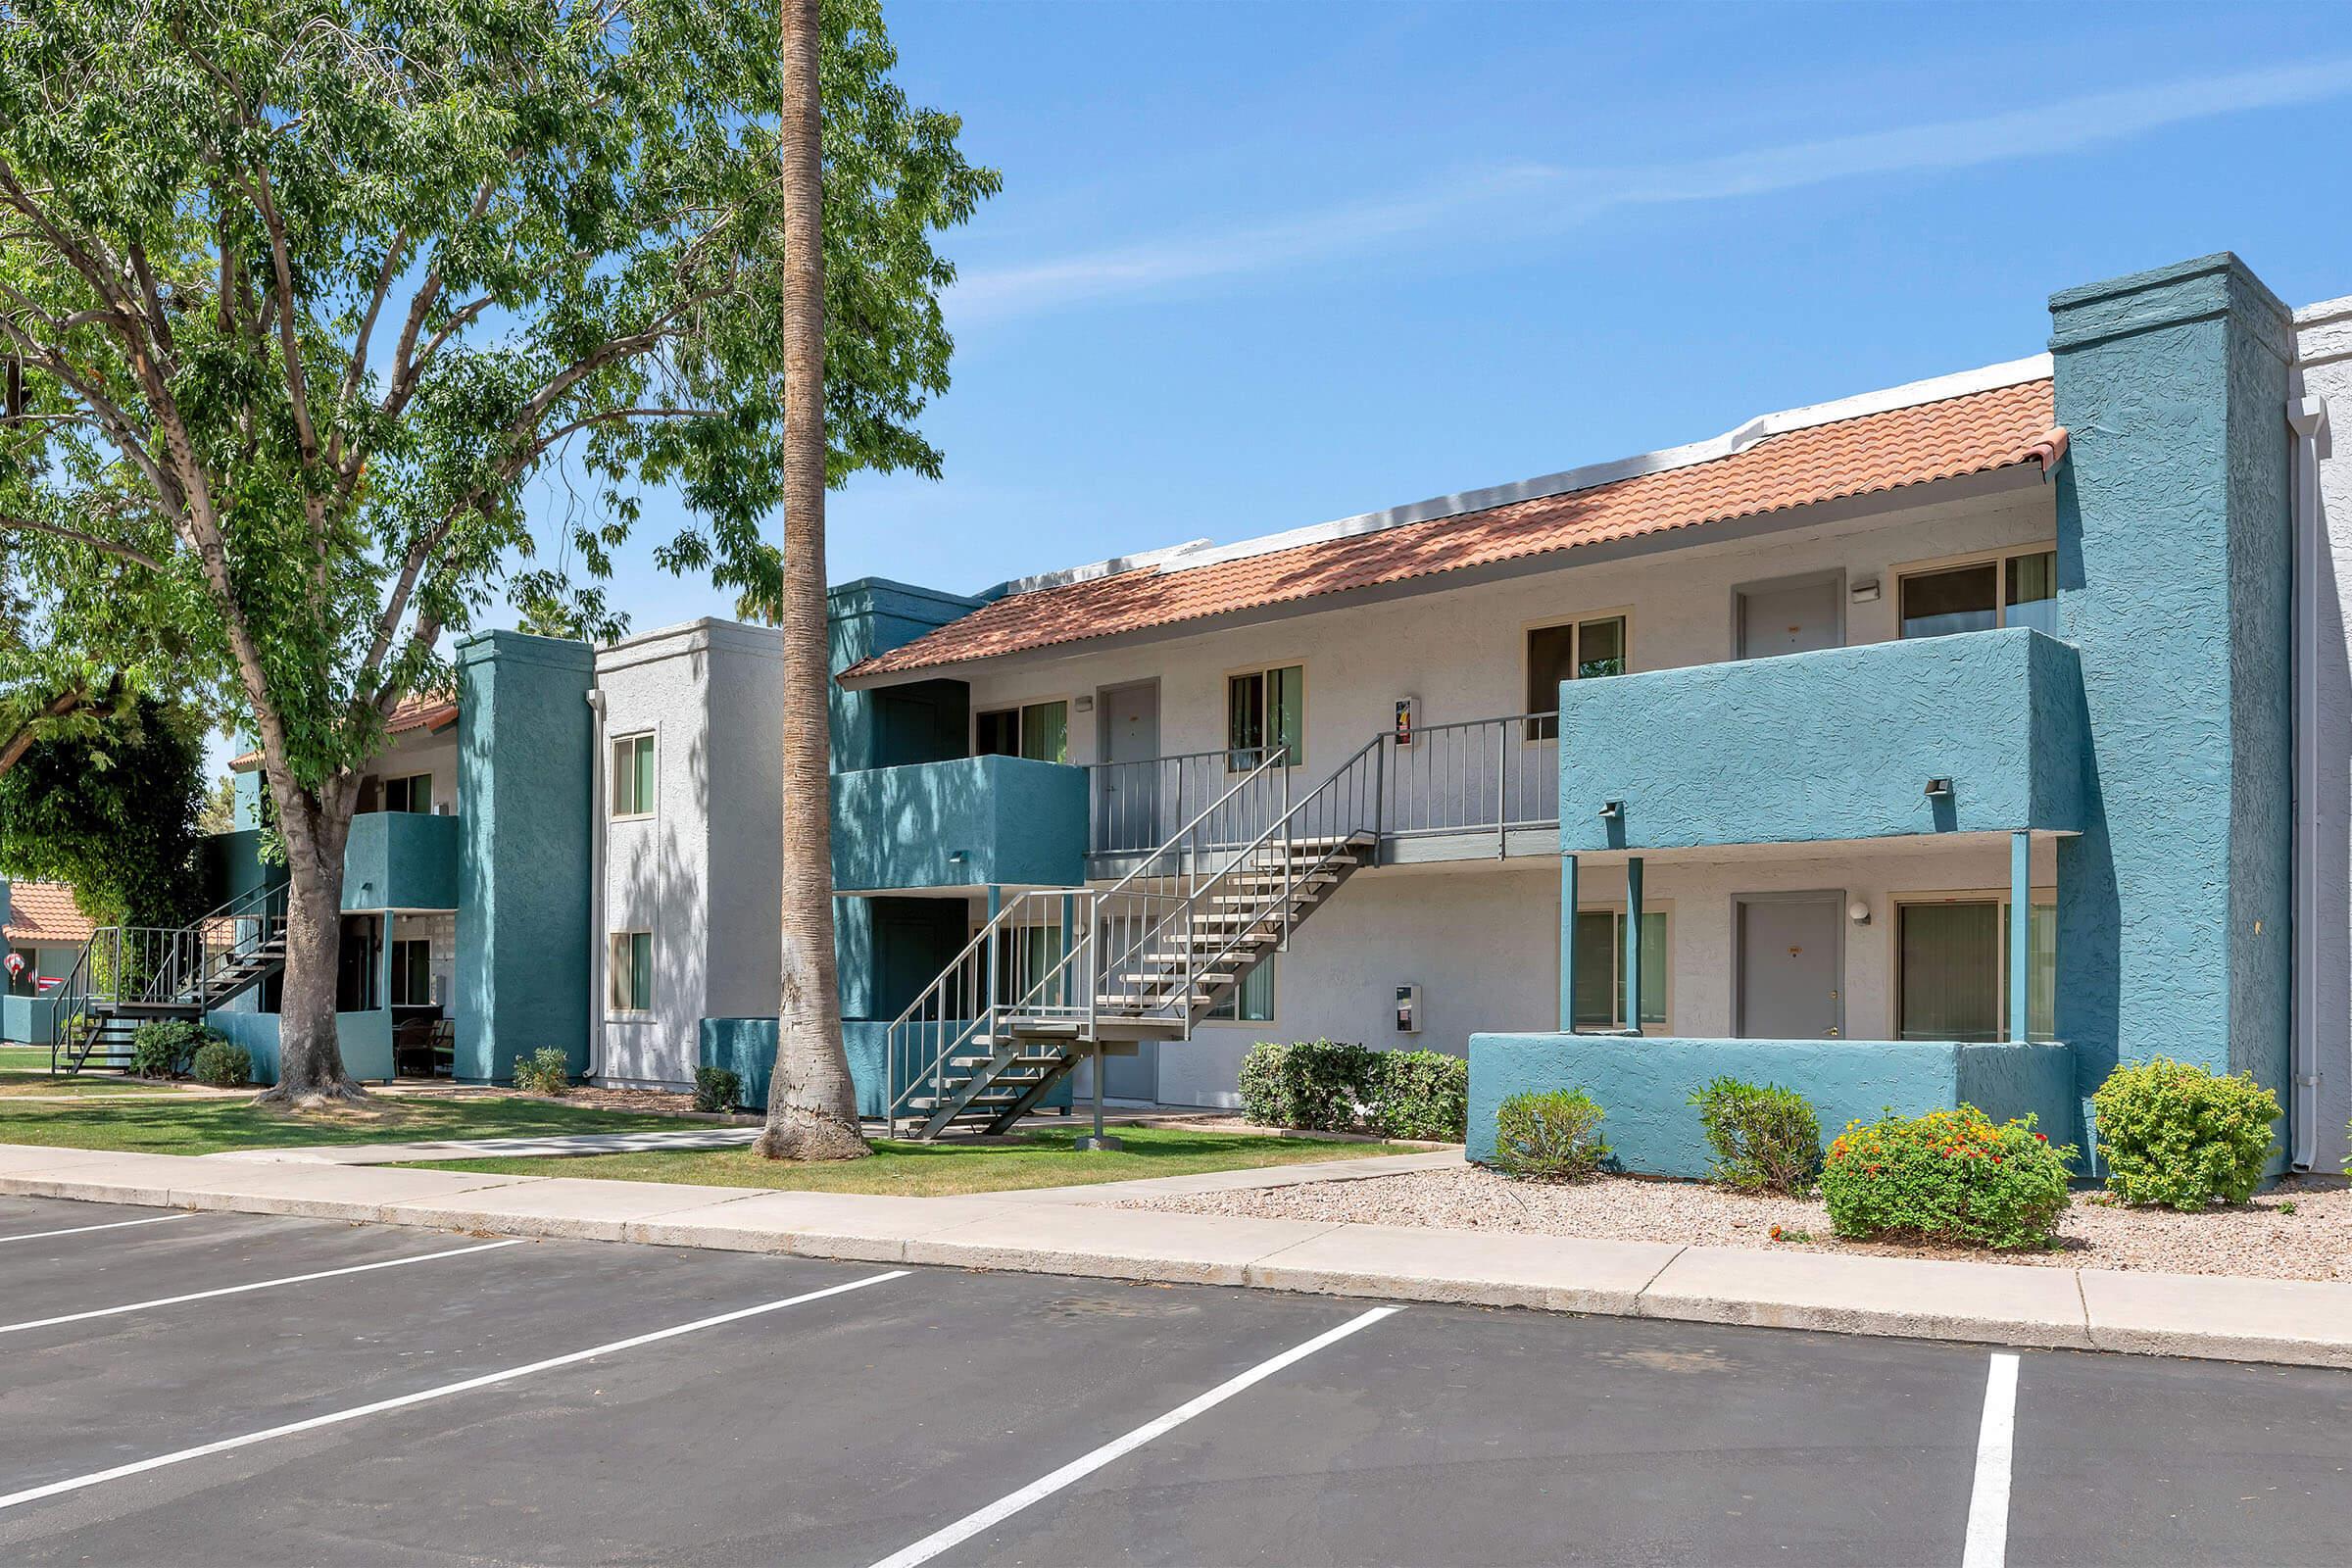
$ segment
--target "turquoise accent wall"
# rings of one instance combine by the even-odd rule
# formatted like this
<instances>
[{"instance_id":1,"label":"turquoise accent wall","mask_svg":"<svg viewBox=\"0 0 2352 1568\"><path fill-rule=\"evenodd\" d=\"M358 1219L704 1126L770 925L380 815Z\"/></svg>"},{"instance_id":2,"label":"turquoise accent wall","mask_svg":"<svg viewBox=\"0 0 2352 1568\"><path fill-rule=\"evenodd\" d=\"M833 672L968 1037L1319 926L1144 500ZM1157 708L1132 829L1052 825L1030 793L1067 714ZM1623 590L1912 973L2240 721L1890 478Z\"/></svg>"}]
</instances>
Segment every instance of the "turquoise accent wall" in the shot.
<instances>
[{"instance_id":1,"label":"turquoise accent wall","mask_svg":"<svg viewBox=\"0 0 2352 1568\"><path fill-rule=\"evenodd\" d=\"M837 674L859 661L906 644L981 607L978 599L870 576L835 586L828 591L829 666ZM962 754L968 748L959 725L951 750L920 757L905 755L906 750L929 745L918 735L923 726L885 724L876 713L881 691L849 691L836 684L831 694L833 770L840 773ZM926 687L962 683L924 682Z\"/></svg>"},{"instance_id":2,"label":"turquoise accent wall","mask_svg":"<svg viewBox=\"0 0 2352 1568\"><path fill-rule=\"evenodd\" d=\"M516 1057L550 1045L564 1048L576 1074L586 1068L589 999L593 716L586 701L594 662L587 644L501 631L475 633L458 643L460 837L457 886L456 1077L472 1082L508 1082Z\"/></svg>"},{"instance_id":3,"label":"turquoise accent wall","mask_svg":"<svg viewBox=\"0 0 2352 1568\"><path fill-rule=\"evenodd\" d=\"M2057 1033L2075 1047L2084 1094L2119 1061L2164 1053L2223 1070L2246 1070L2289 1099L2291 749L2289 439L2283 414L2292 345L2287 309L2233 256L2222 254L2053 295L2056 418L2071 431L2070 457L2057 473L2061 634L2079 644L2091 739L2084 833L2058 846Z\"/></svg>"},{"instance_id":4,"label":"turquoise accent wall","mask_svg":"<svg viewBox=\"0 0 2352 1568\"><path fill-rule=\"evenodd\" d=\"M50 997L9 994L0 997L0 1039L12 1044L46 1046L52 1043L55 1007Z\"/></svg>"},{"instance_id":5,"label":"turquoise accent wall","mask_svg":"<svg viewBox=\"0 0 2352 1568\"><path fill-rule=\"evenodd\" d=\"M1006 884L1080 885L1084 882L1087 836L1087 779L1085 769L1002 755L836 774L831 782L834 884L844 889L895 889Z\"/></svg>"},{"instance_id":6,"label":"turquoise accent wall","mask_svg":"<svg viewBox=\"0 0 2352 1568\"><path fill-rule=\"evenodd\" d=\"M2011 628L1562 683L1559 754L1563 852L1800 842L1972 831L2074 829L2082 825L2081 762L2086 742L2076 650L2034 630ZM1931 776L1954 780L1948 799L1924 794ZM1624 803L1621 820L1599 816L1611 800Z\"/></svg>"},{"instance_id":7,"label":"turquoise accent wall","mask_svg":"<svg viewBox=\"0 0 2352 1568\"><path fill-rule=\"evenodd\" d=\"M1628 1172L1678 1177L1705 1177L1712 1158L1690 1096L1722 1074L1794 1089L1814 1104L1826 1146L1849 1121L1876 1119L1887 1106L1904 1115L1973 1103L1998 1121L2034 1113L2053 1143L2080 1143L2073 1057L2069 1046L1841 1041L1712 1040L1542 1033L1471 1036L1467 1157L1481 1163L1494 1158L1496 1110L1514 1094L1582 1088L1607 1112L1600 1131Z\"/></svg>"},{"instance_id":8,"label":"turquoise accent wall","mask_svg":"<svg viewBox=\"0 0 2352 1568\"><path fill-rule=\"evenodd\" d=\"M208 907L216 907L265 885L282 884L289 879L286 866L266 864L260 858L261 832L254 828L207 836L201 843L199 853Z\"/></svg>"},{"instance_id":9,"label":"turquoise accent wall","mask_svg":"<svg viewBox=\"0 0 2352 1568\"><path fill-rule=\"evenodd\" d=\"M737 1072L742 1084L741 1099L746 1108L763 1110L776 1052L777 1020L773 1018L705 1018L701 1022L699 1062L703 1065L725 1067ZM884 1056L889 1025L880 1021L855 1021L845 1024L845 1042L857 1089L860 1116L881 1117L887 1090ZM937 1055L935 1047L920 1052L902 1048L899 1084L903 1088ZM1066 1077L1041 1102L1041 1107L1063 1108L1071 1104L1071 1083ZM927 1036L936 1041L942 1029L959 1033L963 1024L933 1025Z\"/></svg>"},{"instance_id":10,"label":"turquoise accent wall","mask_svg":"<svg viewBox=\"0 0 2352 1568\"><path fill-rule=\"evenodd\" d=\"M232 770L231 813L232 827L238 830L257 829L261 826L261 799L265 779L260 767Z\"/></svg>"},{"instance_id":11,"label":"turquoise accent wall","mask_svg":"<svg viewBox=\"0 0 2352 1568\"><path fill-rule=\"evenodd\" d=\"M389 1010L336 1013L338 1044L347 1072L362 1080L389 1080L393 1075L393 1021ZM207 1014L204 1023L247 1051L252 1062L253 1082L264 1085L274 1084L277 1079L280 1014L222 1008Z\"/></svg>"},{"instance_id":12,"label":"turquoise accent wall","mask_svg":"<svg viewBox=\"0 0 2352 1568\"><path fill-rule=\"evenodd\" d=\"M459 907L461 817L405 812L372 812L354 817L346 849L342 907L346 910L391 909L449 910Z\"/></svg>"}]
</instances>

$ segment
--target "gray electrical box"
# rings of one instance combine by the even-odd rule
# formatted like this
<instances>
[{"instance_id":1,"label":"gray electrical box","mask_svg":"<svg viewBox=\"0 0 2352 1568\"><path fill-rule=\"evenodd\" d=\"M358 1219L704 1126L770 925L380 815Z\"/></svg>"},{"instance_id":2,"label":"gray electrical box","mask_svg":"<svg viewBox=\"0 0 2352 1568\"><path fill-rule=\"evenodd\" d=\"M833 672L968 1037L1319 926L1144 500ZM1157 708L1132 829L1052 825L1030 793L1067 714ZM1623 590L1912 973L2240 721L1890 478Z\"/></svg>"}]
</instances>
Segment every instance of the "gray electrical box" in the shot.
<instances>
[{"instance_id":1,"label":"gray electrical box","mask_svg":"<svg viewBox=\"0 0 2352 1568\"><path fill-rule=\"evenodd\" d=\"M1395 1013L1396 1033L1415 1034L1421 1030L1421 989L1418 985L1409 984L1396 986Z\"/></svg>"}]
</instances>

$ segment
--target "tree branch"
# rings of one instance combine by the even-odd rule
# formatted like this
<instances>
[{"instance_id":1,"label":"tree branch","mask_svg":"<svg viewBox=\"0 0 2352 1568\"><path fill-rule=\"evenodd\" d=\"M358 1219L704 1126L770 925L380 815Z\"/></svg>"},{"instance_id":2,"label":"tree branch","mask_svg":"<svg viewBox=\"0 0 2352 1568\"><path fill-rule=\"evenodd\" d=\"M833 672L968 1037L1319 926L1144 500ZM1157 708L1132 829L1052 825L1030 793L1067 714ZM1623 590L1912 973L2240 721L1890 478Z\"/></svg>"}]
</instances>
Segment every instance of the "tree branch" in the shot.
<instances>
[{"instance_id":1,"label":"tree branch","mask_svg":"<svg viewBox=\"0 0 2352 1568\"><path fill-rule=\"evenodd\" d=\"M160 573L167 569L163 562L134 546L68 527L35 519L0 516L0 529L35 532L82 544L103 554L130 562Z\"/></svg>"}]
</instances>

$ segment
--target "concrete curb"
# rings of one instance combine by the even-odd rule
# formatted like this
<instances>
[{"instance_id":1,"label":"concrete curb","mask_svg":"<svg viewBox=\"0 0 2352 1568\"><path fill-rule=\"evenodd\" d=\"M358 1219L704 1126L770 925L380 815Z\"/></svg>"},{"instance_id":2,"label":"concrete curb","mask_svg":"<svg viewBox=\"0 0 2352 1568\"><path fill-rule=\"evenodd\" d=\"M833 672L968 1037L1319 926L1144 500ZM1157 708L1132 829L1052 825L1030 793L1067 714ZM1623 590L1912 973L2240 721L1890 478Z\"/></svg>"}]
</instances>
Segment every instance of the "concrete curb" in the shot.
<instances>
[{"instance_id":1,"label":"concrete curb","mask_svg":"<svg viewBox=\"0 0 2352 1568\"><path fill-rule=\"evenodd\" d=\"M196 1157L0 1146L0 1194L393 1224L474 1233L634 1243L846 1259L1226 1286L1868 1335L2352 1368L2352 1284L2126 1272L1585 1240L1540 1235L1200 1215L997 1195L905 1198L346 1166L203 1160Z\"/></svg>"}]
</instances>

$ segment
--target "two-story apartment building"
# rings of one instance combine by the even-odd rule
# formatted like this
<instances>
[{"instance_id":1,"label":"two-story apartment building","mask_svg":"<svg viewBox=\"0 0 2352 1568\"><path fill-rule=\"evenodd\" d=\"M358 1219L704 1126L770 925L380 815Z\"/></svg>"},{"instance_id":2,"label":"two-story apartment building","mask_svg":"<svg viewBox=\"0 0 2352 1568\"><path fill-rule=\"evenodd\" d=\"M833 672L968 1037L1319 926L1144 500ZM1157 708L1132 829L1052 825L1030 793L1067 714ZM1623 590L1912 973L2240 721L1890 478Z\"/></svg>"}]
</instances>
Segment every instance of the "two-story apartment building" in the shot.
<instances>
[{"instance_id":1,"label":"two-story apartment building","mask_svg":"<svg viewBox=\"0 0 2352 1568\"><path fill-rule=\"evenodd\" d=\"M2352 552L2352 461L2334 458L2324 402L2352 392L2352 306L2315 307L2300 322L2226 255L2053 296L2049 353L1755 419L1712 440L1231 544L1192 543L961 594L871 578L834 590L834 818L843 1004L866 1111L911 1127L996 1123L1102 1081L1111 1099L1228 1105L1251 1042L1321 1037L1472 1053L1481 1093L1573 1078L1602 1098L1621 1142L1661 1169L1688 1155L1663 1125L1695 1072L1730 1066L1807 1089L1831 1116L1966 1099L2080 1136L2082 1099L2117 1061L2161 1052L2256 1073L2287 1102L2294 1163L2340 1164L2352 1063L2352 785L2342 553ZM452 814L446 873L431 896L354 875L355 1001L450 1008L460 1077L502 1078L516 1052L553 1042L603 1081L683 1085L700 1061L737 1065L758 1095L773 1043L778 656L772 631L707 620L601 648L488 633L462 649L455 710L379 760L379 804Z\"/></svg>"}]
</instances>

